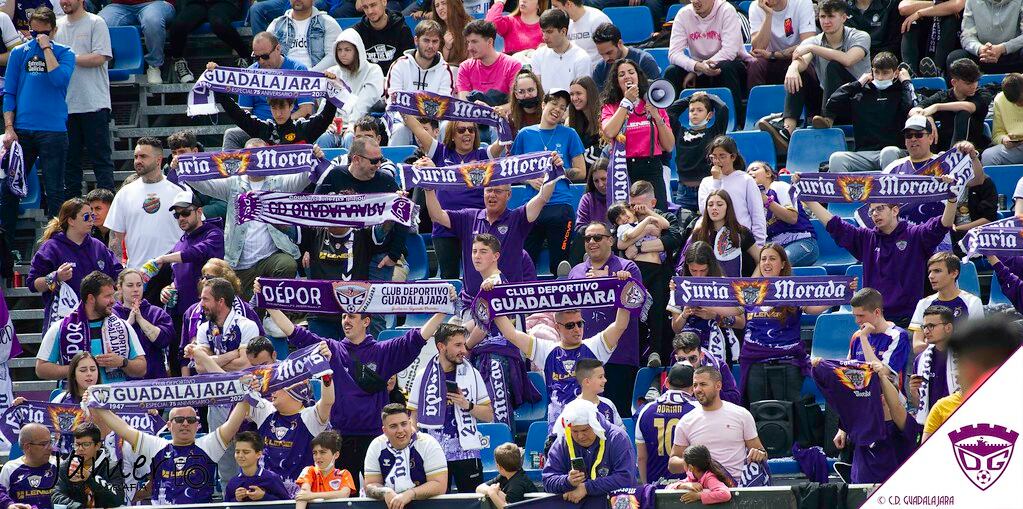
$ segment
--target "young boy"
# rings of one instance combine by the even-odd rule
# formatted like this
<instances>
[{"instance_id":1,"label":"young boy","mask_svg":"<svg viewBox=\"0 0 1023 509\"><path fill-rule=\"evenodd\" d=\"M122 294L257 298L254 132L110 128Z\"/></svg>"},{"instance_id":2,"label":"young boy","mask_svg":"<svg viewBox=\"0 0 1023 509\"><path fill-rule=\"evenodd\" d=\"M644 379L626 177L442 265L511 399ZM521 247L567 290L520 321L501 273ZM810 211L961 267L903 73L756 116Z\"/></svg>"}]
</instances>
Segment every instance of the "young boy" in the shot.
<instances>
[{"instance_id":1,"label":"young boy","mask_svg":"<svg viewBox=\"0 0 1023 509\"><path fill-rule=\"evenodd\" d=\"M916 355L923 351L928 344L923 331L925 310L934 305L947 307L951 310L955 321L985 317L982 301L976 296L959 288L958 283L961 267L960 259L950 252L943 251L934 254L927 262L927 277L935 293L920 300L912 317L908 329L912 333L913 341L913 351Z\"/></svg>"},{"instance_id":2,"label":"young boy","mask_svg":"<svg viewBox=\"0 0 1023 509\"><path fill-rule=\"evenodd\" d=\"M706 156L707 147L714 138L725 133L727 128L729 112L728 107L716 95L698 92L686 98L678 100L668 107L667 112L672 130L680 134L676 136L676 158L679 186L675 199L675 203L687 209L695 212L699 210L697 202L699 184L703 178L710 175L711 166ZM688 109L689 127L684 126L679 120L682 113ZM714 119L724 119L719 122Z\"/></svg>"},{"instance_id":3,"label":"young boy","mask_svg":"<svg viewBox=\"0 0 1023 509\"><path fill-rule=\"evenodd\" d=\"M575 376L581 388L578 398L594 403L597 407L599 413L605 417L608 421L620 427L624 427L622 419L614 404L611 400L600 396L604 391L607 380L603 363L596 359L581 359L576 362L576 369Z\"/></svg>"},{"instance_id":4,"label":"young boy","mask_svg":"<svg viewBox=\"0 0 1023 509\"><path fill-rule=\"evenodd\" d=\"M871 362L867 355L868 347L872 355L876 354L879 359L890 367L891 371L897 374L900 380L908 361L911 348L911 340L908 331L886 319L883 308L883 299L880 293L872 288L863 288L854 295L850 302L855 322L859 328L852 334L848 359Z\"/></svg>"},{"instance_id":5,"label":"young boy","mask_svg":"<svg viewBox=\"0 0 1023 509\"><path fill-rule=\"evenodd\" d=\"M349 471L335 467L335 463L340 455L340 437L336 431L323 431L315 437L311 443L312 454L314 465L306 467L296 481L300 488L299 493L295 497L297 509L304 509L310 500L319 499L334 499L350 497L356 491L353 478Z\"/></svg>"},{"instance_id":6,"label":"young boy","mask_svg":"<svg viewBox=\"0 0 1023 509\"><path fill-rule=\"evenodd\" d=\"M259 466L263 448L263 440L256 432L248 431L237 434L235 441L235 459L240 469L240 473L229 481L224 491L224 502L287 500L291 498L284 484L283 480L278 474Z\"/></svg>"},{"instance_id":7,"label":"young boy","mask_svg":"<svg viewBox=\"0 0 1023 509\"><path fill-rule=\"evenodd\" d=\"M991 140L985 132L984 123L993 97L989 91L979 89L980 69L974 61L966 58L954 61L949 68L951 87L919 100L919 106L910 111L910 115L921 114L933 118L937 126L938 147L943 150L951 147L960 141L970 141L976 147L988 147Z\"/></svg>"},{"instance_id":8,"label":"young boy","mask_svg":"<svg viewBox=\"0 0 1023 509\"><path fill-rule=\"evenodd\" d=\"M499 446L494 450L494 456L499 476L476 487L476 493L487 496L496 509L503 509L506 505L524 500L526 494L536 491L536 487L529 479L522 469L522 451L516 444L508 442Z\"/></svg>"}]
</instances>

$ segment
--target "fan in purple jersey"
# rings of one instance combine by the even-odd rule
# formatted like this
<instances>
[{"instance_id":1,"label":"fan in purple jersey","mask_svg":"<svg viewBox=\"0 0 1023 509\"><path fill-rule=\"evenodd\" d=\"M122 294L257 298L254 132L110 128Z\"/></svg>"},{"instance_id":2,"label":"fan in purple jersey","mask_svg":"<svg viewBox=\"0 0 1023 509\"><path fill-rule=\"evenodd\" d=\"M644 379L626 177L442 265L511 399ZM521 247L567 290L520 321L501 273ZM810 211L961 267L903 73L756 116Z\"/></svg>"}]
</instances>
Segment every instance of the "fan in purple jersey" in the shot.
<instances>
[{"instance_id":1,"label":"fan in purple jersey","mask_svg":"<svg viewBox=\"0 0 1023 509\"><path fill-rule=\"evenodd\" d=\"M261 501L289 500L292 495L285 486L284 482L280 475L259 465L263 456L264 444L262 438L254 432L249 431L238 434L235 441L235 458L240 470L239 474L228 481L224 493L224 502Z\"/></svg>"},{"instance_id":2,"label":"fan in purple jersey","mask_svg":"<svg viewBox=\"0 0 1023 509\"><path fill-rule=\"evenodd\" d=\"M29 423L20 429L18 440L24 455L18 458L7 461L0 470L0 509L48 509L52 507L51 497L57 481L57 465L51 453L52 444L50 432L39 423Z\"/></svg>"},{"instance_id":3,"label":"fan in purple jersey","mask_svg":"<svg viewBox=\"0 0 1023 509\"><path fill-rule=\"evenodd\" d=\"M609 422L624 429L624 425L621 416L612 401L599 395L604 392L607 381L604 364L596 359L579 359L576 363L575 377L580 389L578 399L582 399L590 402L597 406L598 412Z\"/></svg>"},{"instance_id":4,"label":"fan in purple jersey","mask_svg":"<svg viewBox=\"0 0 1023 509\"><path fill-rule=\"evenodd\" d=\"M673 279L669 284L669 303L667 309L672 315L672 328L675 333L686 331L695 333L701 338L701 346L720 360L733 362L739 357L739 342L733 330L735 318L731 316L720 318L714 308L698 306L687 306L681 309L674 304L675 283ZM723 277L724 274L710 244L702 241L695 241L689 245L679 263L677 275L681 276L708 277ZM733 402L739 403L738 391Z\"/></svg>"},{"instance_id":5,"label":"fan in purple jersey","mask_svg":"<svg viewBox=\"0 0 1023 509\"><path fill-rule=\"evenodd\" d=\"M1007 266L1008 260L1004 263L996 256L990 255L986 257L992 266L1003 293L1018 312L1023 313L1023 277L1019 276L1022 272L1015 272ZM1010 258L1018 262L1023 261L1023 256Z\"/></svg>"},{"instance_id":6,"label":"fan in purple jersey","mask_svg":"<svg viewBox=\"0 0 1023 509\"><path fill-rule=\"evenodd\" d=\"M923 426L930 409L941 399L960 390L955 360L946 346L954 328L954 319L952 310L945 306L931 305L923 313L923 323L921 328L927 347L916 357L909 385L908 396L911 414L915 412L916 421Z\"/></svg>"},{"instance_id":7,"label":"fan in purple jersey","mask_svg":"<svg viewBox=\"0 0 1023 509\"><path fill-rule=\"evenodd\" d=\"M667 390L652 401L643 406L637 414L635 436L640 483L657 485L662 487L674 480L685 479L685 473L675 474L669 472L668 467L675 427L680 419L695 408L695 401L691 395L694 369L691 365L684 363L677 363L669 370L666 378Z\"/></svg>"},{"instance_id":8,"label":"fan in purple jersey","mask_svg":"<svg viewBox=\"0 0 1023 509\"><path fill-rule=\"evenodd\" d=\"M886 363L900 377L907 364L911 348L910 333L886 319L883 307L883 298L879 292L872 288L863 288L855 293L850 302L855 323L860 327L852 334L848 358L852 360L867 361L865 345L868 345L881 361Z\"/></svg>"},{"instance_id":9,"label":"fan in purple jersey","mask_svg":"<svg viewBox=\"0 0 1023 509\"><path fill-rule=\"evenodd\" d=\"M929 343L925 341L925 335L922 329L924 313L926 309L932 306L941 306L949 309L955 321L980 318L985 317L983 304L980 298L973 294L960 289L958 282L961 272L961 263L959 258L949 251L943 251L934 254L927 262L927 273L930 284L935 293L920 300L917 305L908 329L913 335L913 353L920 353Z\"/></svg>"},{"instance_id":10,"label":"fan in purple jersey","mask_svg":"<svg viewBox=\"0 0 1023 509\"><path fill-rule=\"evenodd\" d=\"M548 425L552 424L565 405L575 399L579 392L579 385L575 377L575 369L577 361L584 358L596 359L604 363L608 361L628 326L631 315L628 309L622 307L617 310L615 321L602 331L591 337L584 339L584 321L579 309L557 311L554 316L559 339L558 343L540 339L516 329L508 317L497 317L494 321L505 338L517 347L537 366L544 375L550 395L550 406L548 410ZM486 290L492 288L492 283L484 282L482 288ZM622 272L618 277L623 280L627 278L627 273Z\"/></svg>"},{"instance_id":11,"label":"fan in purple jersey","mask_svg":"<svg viewBox=\"0 0 1023 509\"><path fill-rule=\"evenodd\" d=\"M765 400L800 401L804 376L809 374L809 356L800 337L802 313L817 315L829 310L831 306L758 306L742 308L737 306L721 313L727 315L737 315L736 326L741 327L745 324L745 335L739 359L741 373L743 400L749 404ZM771 241L760 250L759 267L762 277L792 277L792 269L785 247Z\"/></svg>"}]
</instances>

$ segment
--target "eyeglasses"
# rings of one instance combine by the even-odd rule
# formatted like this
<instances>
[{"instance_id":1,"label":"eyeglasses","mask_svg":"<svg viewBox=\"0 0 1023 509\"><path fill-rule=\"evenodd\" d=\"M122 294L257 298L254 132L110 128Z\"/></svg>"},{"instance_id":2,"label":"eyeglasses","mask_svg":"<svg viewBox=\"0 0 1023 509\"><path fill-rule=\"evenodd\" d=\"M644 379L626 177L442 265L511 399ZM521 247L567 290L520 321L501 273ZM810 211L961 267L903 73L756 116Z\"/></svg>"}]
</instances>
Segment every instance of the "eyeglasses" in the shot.
<instances>
[{"instance_id":1,"label":"eyeglasses","mask_svg":"<svg viewBox=\"0 0 1023 509\"><path fill-rule=\"evenodd\" d=\"M579 320L577 321L569 322L565 323L557 322L558 324L563 326L568 330L573 330L577 327L581 329L584 325L584 320Z\"/></svg>"},{"instance_id":2,"label":"eyeglasses","mask_svg":"<svg viewBox=\"0 0 1023 509\"><path fill-rule=\"evenodd\" d=\"M872 207L868 209L868 213L871 215L877 214L882 212L883 211L889 207L886 206L880 206L876 207Z\"/></svg>"},{"instance_id":3,"label":"eyeglasses","mask_svg":"<svg viewBox=\"0 0 1023 509\"><path fill-rule=\"evenodd\" d=\"M367 157L362 155L355 155L367 161L369 164L374 165L379 165L385 160L384 157L370 158Z\"/></svg>"},{"instance_id":4,"label":"eyeglasses","mask_svg":"<svg viewBox=\"0 0 1023 509\"><path fill-rule=\"evenodd\" d=\"M929 133L921 131L912 131L903 133L906 139L923 138Z\"/></svg>"},{"instance_id":5,"label":"eyeglasses","mask_svg":"<svg viewBox=\"0 0 1023 509\"><path fill-rule=\"evenodd\" d=\"M271 56L277 49L277 47L274 47L270 52L263 54L257 54L254 52L251 53L251 57L256 59L263 60L269 60Z\"/></svg>"},{"instance_id":6,"label":"eyeglasses","mask_svg":"<svg viewBox=\"0 0 1023 509\"><path fill-rule=\"evenodd\" d=\"M458 126L460 127L456 127L456 132L459 134L472 133L476 133L477 129L475 126Z\"/></svg>"},{"instance_id":7,"label":"eyeglasses","mask_svg":"<svg viewBox=\"0 0 1023 509\"><path fill-rule=\"evenodd\" d=\"M26 442L25 445L38 446L47 446L51 445L52 441L50 440L45 440L47 441L30 442Z\"/></svg>"},{"instance_id":8,"label":"eyeglasses","mask_svg":"<svg viewBox=\"0 0 1023 509\"><path fill-rule=\"evenodd\" d=\"M196 208L190 207L188 208L182 209L179 211L174 211L172 215L176 219L183 217L186 218L190 217L195 209Z\"/></svg>"},{"instance_id":9,"label":"eyeglasses","mask_svg":"<svg viewBox=\"0 0 1023 509\"><path fill-rule=\"evenodd\" d=\"M585 242L600 242L605 239L611 237L609 235L599 234L593 234L591 235L585 235L584 238Z\"/></svg>"},{"instance_id":10,"label":"eyeglasses","mask_svg":"<svg viewBox=\"0 0 1023 509\"><path fill-rule=\"evenodd\" d=\"M922 329L926 331L930 331L939 326L947 325L950 323L948 322L940 322L942 323L934 324L926 324L922 325Z\"/></svg>"},{"instance_id":11,"label":"eyeglasses","mask_svg":"<svg viewBox=\"0 0 1023 509\"><path fill-rule=\"evenodd\" d=\"M171 419L172 422L176 424L182 424L186 423L192 425L190 424L195 424L199 421L198 417L191 416L189 417L182 416L178 416Z\"/></svg>"},{"instance_id":12,"label":"eyeglasses","mask_svg":"<svg viewBox=\"0 0 1023 509\"><path fill-rule=\"evenodd\" d=\"M81 449L89 447L96 445L96 442L95 442L89 441L91 442L75 442L73 446L75 450L76 449Z\"/></svg>"},{"instance_id":13,"label":"eyeglasses","mask_svg":"<svg viewBox=\"0 0 1023 509\"><path fill-rule=\"evenodd\" d=\"M216 277L218 276L206 274L202 274L200 277L200 280L203 281L207 281Z\"/></svg>"}]
</instances>

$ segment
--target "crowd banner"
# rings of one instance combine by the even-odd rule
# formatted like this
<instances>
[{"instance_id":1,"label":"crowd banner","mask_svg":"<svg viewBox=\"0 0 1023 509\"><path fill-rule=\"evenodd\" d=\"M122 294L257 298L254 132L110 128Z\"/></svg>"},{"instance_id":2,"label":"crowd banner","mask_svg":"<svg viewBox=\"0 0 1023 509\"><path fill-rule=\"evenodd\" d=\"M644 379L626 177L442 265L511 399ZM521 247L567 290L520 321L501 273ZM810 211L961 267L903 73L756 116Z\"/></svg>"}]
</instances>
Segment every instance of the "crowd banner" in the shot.
<instances>
[{"instance_id":1,"label":"crowd banner","mask_svg":"<svg viewBox=\"0 0 1023 509\"><path fill-rule=\"evenodd\" d=\"M488 125L496 129L500 143L505 144L511 144L514 138L509 122L491 107L464 100L427 91L395 91L390 94L387 111L438 120L459 121Z\"/></svg>"},{"instance_id":2,"label":"crowd banner","mask_svg":"<svg viewBox=\"0 0 1023 509\"><path fill-rule=\"evenodd\" d=\"M293 145L280 145L216 152L189 153L178 155L176 173L180 181L191 182L224 178L239 175L250 175L260 177L301 173L313 171L317 175L326 170L330 163L313 155L313 145L303 144Z\"/></svg>"},{"instance_id":3,"label":"crowd banner","mask_svg":"<svg viewBox=\"0 0 1023 509\"><path fill-rule=\"evenodd\" d=\"M250 221L258 221L270 224L312 227L340 227L363 228L375 226L390 221L411 227L416 218L419 209L411 200L393 193L381 193L358 195L293 193L273 191L251 191L239 195L235 203L237 214L236 220L240 224Z\"/></svg>"},{"instance_id":4,"label":"crowd banner","mask_svg":"<svg viewBox=\"0 0 1023 509\"><path fill-rule=\"evenodd\" d=\"M852 286L855 277L839 276L795 276L789 277L738 278L720 277L675 277L675 305L684 306L729 307L738 306L746 307L759 306L814 306L825 305L832 306L848 304L854 293Z\"/></svg>"},{"instance_id":5,"label":"crowd banner","mask_svg":"<svg viewBox=\"0 0 1023 509\"><path fill-rule=\"evenodd\" d=\"M455 314L455 287L447 281L380 282L282 279L260 278L260 292L256 294L256 308L280 309L284 311L327 314L352 313L385 314L434 313Z\"/></svg>"},{"instance_id":6,"label":"crowd banner","mask_svg":"<svg viewBox=\"0 0 1023 509\"><path fill-rule=\"evenodd\" d=\"M616 203L628 203L629 199L630 182L627 164L625 144L624 124L622 130L611 143L609 161L607 174L606 193L607 206L609 207Z\"/></svg>"},{"instance_id":7,"label":"crowd banner","mask_svg":"<svg viewBox=\"0 0 1023 509\"><path fill-rule=\"evenodd\" d=\"M1011 217L970 229L964 238L960 240L960 246L969 258L979 255L992 255L1002 257L1020 256L1023 252L1023 217Z\"/></svg>"},{"instance_id":8,"label":"crowd banner","mask_svg":"<svg viewBox=\"0 0 1023 509\"><path fill-rule=\"evenodd\" d=\"M273 98L295 98L302 97L325 98L340 109L348 99L351 92L350 88L343 80L327 78L324 73L304 70L218 67L203 72L188 95L187 116L218 114L214 92L243 95L252 95Z\"/></svg>"},{"instance_id":9,"label":"crowd banner","mask_svg":"<svg viewBox=\"0 0 1023 509\"><path fill-rule=\"evenodd\" d=\"M33 401L24 401L22 404L10 407L0 417L0 434L12 444L18 442L18 435L22 426L31 423L41 424L49 430L52 434L59 435L71 433L77 425L82 424L86 418L86 414L79 404L70 404ZM144 411L118 412L126 422L134 428L146 433L156 434L167 424L160 415L153 415Z\"/></svg>"},{"instance_id":10,"label":"crowd banner","mask_svg":"<svg viewBox=\"0 0 1023 509\"><path fill-rule=\"evenodd\" d=\"M859 173L801 173L799 180L795 185L799 200L826 203L888 203L901 204L935 202L955 196L951 189L953 184L943 181L938 177L922 175L907 175L857 172Z\"/></svg>"},{"instance_id":11,"label":"crowd banner","mask_svg":"<svg viewBox=\"0 0 1023 509\"><path fill-rule=\"evenodd\" d=\"M543 312L552 312L570 309L591 309L612 306L634 310L641 308L645 301L646 290L640 282L631 278L623 280L614 277L571 280L540 281L506 284L495 286L490 290L481 290L472 303L472 313L478 323L491 323L494 317Z\"/></svg>"},{"instance_id":12,"label":"crowd banner","mask_svg":"<svg viewBox=\"0 0 1023 509\"><path fill-rule=\"evenodd\" d=\"M422 188L431 189L472 189L517 183L550 175L551 179L565 173L563 167L553 165L552 152L535 152L527 154L503 157L489 160L474 161L457 165L438 167L420 167L404 164L399 167L402 189Z\"/></svg>"},{"instance_id":13,"label":"crowd banner","mask_svg":"<svg viewBox=\"0 0 1023 509\"><path fill-rule=\"evenodd\" d=\"M18 197L23 198L28 194L26 175L24 164L24 152L22 147L17 140L11 142L10 148L3 148L3 144L5 144L8 136L4 134L0 136L0 178L6 179L9 192Z\"/></svg>"},{"instance_id":14,"label":"crowd banner","mask_svg":"<svg viewBox=\"0 0 1023 509\"><path fill-rule=\"evenodd\" d=\"M276 391L310 379L333 373L328 359L320 353L318 343L292 352L286 360L267 366L257 366L230 373L209 373L183 377L119 382L111 384L95 385L89 388L90 398L82 405L88 408L102 408L119 412L125 409L159 409L183 406L207 406L217 404L232 404L245 400L255 389L266 398Z\"/></svg>"}]
</instances>

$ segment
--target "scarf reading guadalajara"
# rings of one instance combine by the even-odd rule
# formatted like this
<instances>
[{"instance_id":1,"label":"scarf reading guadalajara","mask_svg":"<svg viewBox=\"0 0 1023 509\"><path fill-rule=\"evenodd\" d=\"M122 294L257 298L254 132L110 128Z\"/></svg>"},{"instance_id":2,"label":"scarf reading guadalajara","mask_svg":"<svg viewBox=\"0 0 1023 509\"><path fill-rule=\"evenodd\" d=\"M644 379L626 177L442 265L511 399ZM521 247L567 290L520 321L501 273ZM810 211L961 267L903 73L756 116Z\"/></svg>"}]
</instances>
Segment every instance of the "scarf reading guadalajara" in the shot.
<instances>
[{"instance_id":1,"label":"scarf reading guadalajara","mask_svg":"<svg viewBox=\"0 0 1023 509\"><path fill-rule=\"evenodd\" d=\"M214 96L214 92L277 98L295 98L302 97L325 98L340 109L348 99L351 91L349 86L341 80L328 78L320 72L297 70L219 67L204 71L188 94L187 116L210 115L218 113Z\"/></svg>"}]
</instances>

